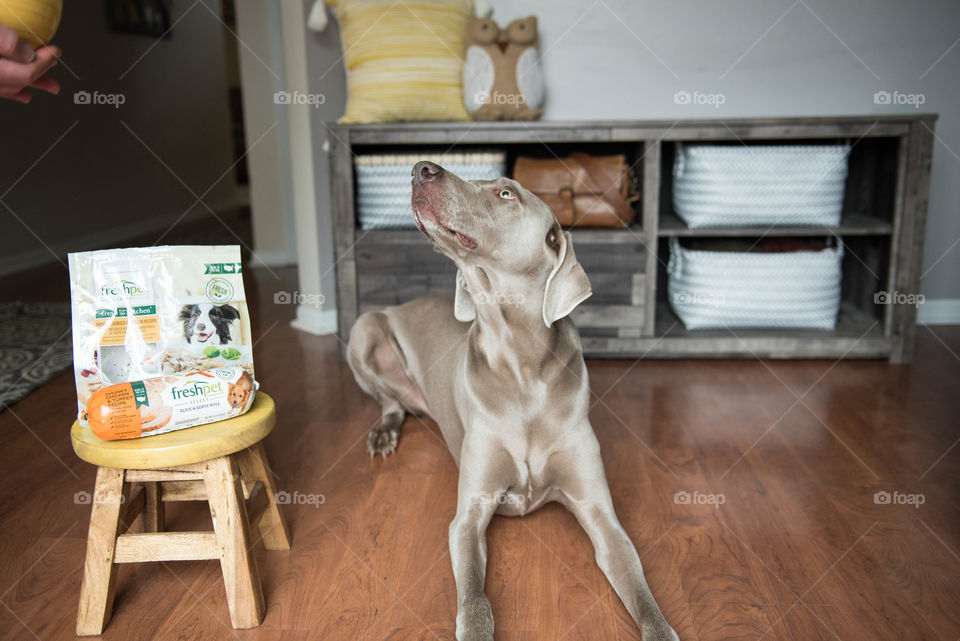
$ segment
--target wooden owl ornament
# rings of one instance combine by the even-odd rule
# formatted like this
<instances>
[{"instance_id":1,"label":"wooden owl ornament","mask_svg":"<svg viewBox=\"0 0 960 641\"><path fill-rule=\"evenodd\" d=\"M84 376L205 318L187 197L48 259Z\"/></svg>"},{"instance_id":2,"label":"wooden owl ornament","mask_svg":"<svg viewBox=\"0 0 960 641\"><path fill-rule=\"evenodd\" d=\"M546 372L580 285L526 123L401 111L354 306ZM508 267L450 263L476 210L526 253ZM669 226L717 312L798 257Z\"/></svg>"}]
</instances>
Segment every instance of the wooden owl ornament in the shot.
<instances>
[{"instance_id":1,"label":"wooden owl ornament","mask_svg":"<svg viewBox=\"0 0 960 641\"><path fill-rule=\"evenodd\" d=\"M506 120L535 120L543 114L544 82L537 48L538 40L537 17L529 16L512 22L503 30L491 18L475 17L468 22L466 58L463 75L464 97L467 110L475 120L487 121Z\"/></svg>"}]
</instances>

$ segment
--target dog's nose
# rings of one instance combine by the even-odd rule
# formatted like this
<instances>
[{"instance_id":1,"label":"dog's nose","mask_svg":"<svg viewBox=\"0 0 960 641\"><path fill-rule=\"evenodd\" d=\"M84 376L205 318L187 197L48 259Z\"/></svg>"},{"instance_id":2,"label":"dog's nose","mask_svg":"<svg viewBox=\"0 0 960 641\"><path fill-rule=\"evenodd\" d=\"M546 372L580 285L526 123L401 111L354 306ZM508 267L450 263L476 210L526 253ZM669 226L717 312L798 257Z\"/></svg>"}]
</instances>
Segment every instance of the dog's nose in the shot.
<instances>
[{"instance_id":1,"label":"dog's nose","mask_svg":"<svg viewBox=\"0 0 960 641\"><path fill-rule=\"evenodd\" d=\"M205 329L205 324L201 323L200 323L196 325L197 329L201 331Z\"/></svg>"},{"instance_id":2,"label":"dog's nose","mask_svg":"<svg viewBox=\"0 0 960 641\"><path fill-rule=\"evenodd\" d=\"M426 161L420 161L414 165L412 173L415 184L423 184L437 180L443 176L445 172L442 167L432 162Z\"/></svg>"}]
</instances>

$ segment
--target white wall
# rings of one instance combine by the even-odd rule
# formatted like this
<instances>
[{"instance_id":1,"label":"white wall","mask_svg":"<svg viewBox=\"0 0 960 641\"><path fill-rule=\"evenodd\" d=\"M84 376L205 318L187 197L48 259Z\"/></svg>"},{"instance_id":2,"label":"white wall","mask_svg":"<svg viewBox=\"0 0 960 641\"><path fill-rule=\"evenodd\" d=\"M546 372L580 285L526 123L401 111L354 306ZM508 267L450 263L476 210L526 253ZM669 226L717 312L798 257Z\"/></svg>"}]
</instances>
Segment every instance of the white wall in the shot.
<instances>
[{"instance_id":1,"label":"white wall","mask_svg":"<svg viewBox=\"0 0 960 641\"><path fill-rule=\"evenodd\" d=\"M60 253L113 242L147 231L165 229L188 210L194 216L208 215L202 204L191 208L196 196L210 190L202 199L216 211L235 203L234 172L215 183L233 162L222 24L200 4L175 25L171 39L158 42L142 37L106 33L101 3L66 2L61 28L54 40L64 50L64 63L50 73L64 85L60 96L36 95L30 106L0 100L0 194L3 200L33 231L28 230L0 204L0 273L54 260L43 244ZM74 104L74 92L123 93L126 102L119 108ZM174 3L175 20L189 5ZM219 13L219 3L207 1L212 11ZM141 144L133 134L140 137L159 159Z\"/></svg>"},{"instance_id":2,"label":"white wall","mask_svg":"<svg viewBox=\"0 0 960 641\"><path fill-rule=\"evenodd\" d=\"M247 148L246 160L249 172L254 251L261 260L272 265L295 264L296 256L293 206L291 194L288 109L274 101L275 93L284 89L284 74L285 70L279 5L258 0L236 0L238 52L243 100L244 125Z\"/></svg>"},{"instance_id":3,"label":"white wall","mask_svg":"<svg viewBox=\"0 0 960 641\"><path fill-rule=\"evenodd\" d=\"M518 16L539 15L542 54L548 92L545 119L733 118L755 116L878 114L912 111L912 107L874 105L873 94L879 90L922 93L926 101L920 111L939 112L929 211L923 291L928 298L960 299L960 248L953 245L960 236L960 82L960 43L948 52L960 36L960 3L953 0L846 0L841 3L824 0L674 0L491 0L495 19L503 25ZM674 104L673 94L680 90L722 94L726 102L720 107ZM337 26L333 21L327 32L313 37L319 44L310 63L326 69ZM318 84L332 106L343 93L343 84L331 86L331 73ZM335 118L341 111L316 116Z\"/></svg>"}]
</instances>

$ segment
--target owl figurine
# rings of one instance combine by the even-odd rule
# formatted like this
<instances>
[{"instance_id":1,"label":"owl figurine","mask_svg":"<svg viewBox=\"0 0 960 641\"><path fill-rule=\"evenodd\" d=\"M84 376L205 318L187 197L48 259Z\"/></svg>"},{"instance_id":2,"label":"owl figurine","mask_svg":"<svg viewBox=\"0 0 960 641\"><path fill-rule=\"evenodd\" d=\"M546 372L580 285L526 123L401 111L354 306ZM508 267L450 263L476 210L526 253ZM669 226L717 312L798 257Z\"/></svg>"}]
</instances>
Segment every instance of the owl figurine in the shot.
<instances>
[{"instance_id":1,"label":"owl figurine","mask_svg":"<svg viewBox=\"0 0 960 641\"><path fill-rule=\"evenodd\" d=\"M501 29L491 18L475 17L468 22L467 35L468 44L463 75L464 97L467 109L475 120L487 121L510 120L535 120L543 114L544 82L537 47L538 39L537 20L534 15L512 21L505 29Z\"/></svg>"}]
</instances>

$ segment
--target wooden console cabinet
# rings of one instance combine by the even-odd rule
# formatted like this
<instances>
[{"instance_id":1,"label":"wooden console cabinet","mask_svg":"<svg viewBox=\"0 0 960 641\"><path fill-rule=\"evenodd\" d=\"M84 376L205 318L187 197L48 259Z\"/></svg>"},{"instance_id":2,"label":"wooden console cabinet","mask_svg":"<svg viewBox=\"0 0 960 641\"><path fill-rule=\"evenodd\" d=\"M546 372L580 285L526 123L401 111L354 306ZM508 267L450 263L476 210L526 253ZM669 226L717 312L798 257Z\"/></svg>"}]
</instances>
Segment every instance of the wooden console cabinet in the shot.
<instances>
[{"instance_id":1,"label":"wooden console cabinet","mask_svg":"<svg viewBox=\"0 0 960 641\"><path fill-rule=\"evenodd\" d=\"M353 155L369 153L463 150L498 148L507 151L509 168L518 155L562 158L575 150L593 154L623 153L633 165L642 189L634 224L615 230L573 229L576 252L593 283L595 295L574 313L587 357L672 358L883 358L898 363L912 359L917 307L883 302L881 293L918 294L925 225L935 115L913 115L725 120L496 123L426 123L331 126L331 178L339 335L344 344L358 313L440 291L453 291L453 263L433 252L425 238L416 230L364 231L359 228L355 209ZM671 237L802 236L835 236L845 244L841 305L836 330L685 330L666 301L667 240ZM776 227L691 229L675 216L672 205L672 165L676 143L696 141L751 145L781 142L850 142L851 148L843 217L836 227L784 225Z\"/></svg>"}]
</instances>

